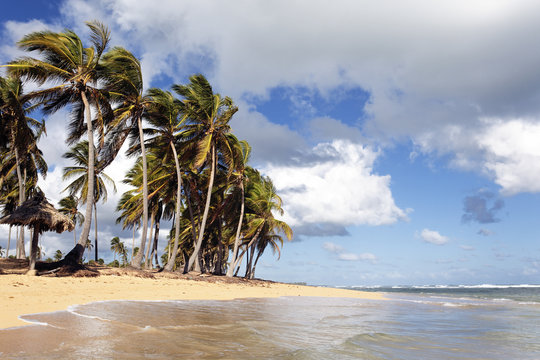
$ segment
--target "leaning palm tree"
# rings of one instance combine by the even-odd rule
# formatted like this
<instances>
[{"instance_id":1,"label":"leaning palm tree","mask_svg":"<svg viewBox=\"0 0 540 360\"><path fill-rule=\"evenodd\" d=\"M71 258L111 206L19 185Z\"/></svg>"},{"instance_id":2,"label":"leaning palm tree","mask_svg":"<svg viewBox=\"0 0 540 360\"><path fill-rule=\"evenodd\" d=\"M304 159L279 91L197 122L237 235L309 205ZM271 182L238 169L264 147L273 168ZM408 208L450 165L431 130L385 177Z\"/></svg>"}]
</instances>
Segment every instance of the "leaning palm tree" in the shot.
<instances>
[{"instance_id":1,"label":"leaning palm tree","mask_svg":"<svg viewBox=\"0 0 540 360\"><path fill-rule=\"evenodd\" d=\"M183 135L191 139L195 149L194 167L201 170L206 163L211 168L207 190L206 201L202 220L200 224L198 236L194 251L190 257L187 268L190 270L198 256L203 240L210 204L218 158L218 152L229 169L233 169L231 157L231 145L236 139L230 132L229 122L238 109L229 97L222 97L214 92L207 79L201 73L189 77L190 82L186 85L174 85L173 90L183 98L180 104L180 110L188 121Z\"/></svg>"},{"instance_id":2,"label":"leaning palm tree","mask_svg":"<svg viewBox=\"0 0 540 360\"><path fill-rule=\"evenodd\" d=\"M59 207L58 211L69 217L73 222L75 226L74 229L74 241L76 245L76 228L77 224L81 225L84 221L84 217L82 213L78 209L78 205L79 201L74 195L70 195L63 198L58 203Z\"/></svg>"},{"instance_id":3,"label":"leaning palm tree","mask_svg":"<svg viewBox=\"0 0 540 360\"><path fill-rule=\"evenodd\" d=\"M38 151L36 144L40 134L44 128L44 124L27 116L35 107L31 102L31 97L23 92L23 87L22 80L16 76L11 76L6 78L0 77L0 115L3 119L4 130L6 133L10 150L14 155L17 178L18 178L19 196L18 205L20 206L25 200L25 179L21 168L26 154L29 154L31 149ZM21 227L17 244L17 258L25 258L24 241L24 233ZM41 172L46 174L46 165L45 170Z\"/></svg>"},{"instance_id":4,"label":"leaning palm tree","mask_svg":"<svg viewBox=\"0 0 540 360\"><path fill-rule=\"evenodd\" d=\"M63 171L63 180L72 179L74 180L63 190L68 192L72 196L78 195L83 204L87 201L90 182L88 176L89 158L88 154L89 150L88 142L82 141L74 146L67 152L62 157L72 160L75 164L74 166L65 167ZM103 168L99 162L95 161L94 167L98 169L94 174L93 184L95 183L93 200L94 212L95 242L95 261L98 261L98 249L97 204L99 200L106 202L108 193L105 182L111 185L114 192L116 192L116 187L113 179L111 178L101 170Z\"/></svg>"},{"instance_id":5,"label":"leaning palm tree","mask_svg":"<svg viewBox=\"0 0 540 360\"><path fill-rule=\"evenodd\" d=\"M240 156L236 156L235 169L233 175L235 179L234 186L239 190L240 200L240 213L237 226L233 248L232 258L226 274L227 277L232 277L234 273L234 269L238 262L237 256L240 243L240 235L242 227L245 207L245 183L248 179L245 173L251 150L251 148L247 141L239 141L236 146L237 152Z\"/></svg>"},{"instance_id":6,"label":"leaning palm tree","mask_svg":"<svg viewBox=\"0 0 540 360\"><path fill-rule=\"evenodd\" d=\"M81 235L77 244L66 256L66 262L77 264L82 258L90 230L94 192L95 159L94 142L94 126L91 116L91 105L96 111L97 117L96 121L97 129L102 136L103 122L110 113L105 93L98 88L98 83L105 75L100 65L100 60L110 40L110 31L102 24L96 21L87 23L91 33L91 46L86 48L77 34L70 30L62 32L42 31L30 33L22 38L18 43L21 49L31 52L37 52L42 56L38 58L28 57L22 57L8 64L8 72L36 82L40 85L47 83L47 87L31 94L43 103L45 113L52 113L72 103L72 120L69 126L70 133L68 139L68 143L74 143L86 132L89 145L88 160L88 187L86 203L85 219Z\"/></svg>"},{"instance_id":7,"label":"leaning palm tree","mask_svg":"<svg viewBox=\"0 0 540 360\"><path fill-rule=\"evenodd\" d=\"M251 186L246 202L248 209L246 216L248 228L247 234L252 238L246 246L245 251L247 255L246 278L251 278L253 274L254 255L257 247L263 251L266 246L258 245L262 238L268 243L278 239L273 235L285 234L288 240L291 240L293 235L292 230L286 222L274 218L274 211L283 216L282 200L276 192L276 190L270 178L261 176L256 173L252 176L254 181Z\"/></svg>"},{"instance_id":8,"label":"leaning palm tree","mask_svg":"<svg viewBox=\"0 0 540 360\"><path fill-rule=\"evenodd\" d=\"M149 142L149 146L163 151L162 158L164 162L168 161L171 157L174 159L176 174L177 190L176 188L175 220L174 229L180 229L182 181L180 165L176 145L178 138L178 133L182 124L180 120L180 107L178 102L170 92L155 88L148 90L148 96L151 100L151 104L149 109L148 120L153 127L151 131L154 136ZM165 271L172 271L175 263L178 250L179 238L179 231L174 231L174 243L172 251L165 267Z\"/></svg>"},{"instance_id":9,"label":"leaning palm tree","mask_svg":"<svg viewBox=\"0 0 540 360\"><path fill-rule=\"evenodd\" d=\"M131 263L133 267L140 268L145 245L148 226L148 176L147 163L142 121L143 115L149 103L147 98L143 94L143 78L139 60L129 51L121 47L115 47L103 57L107 77L105 87L111 96L111 101L118 105L114 110L115 120L110 124L109 141L105 157L106 161L111 161L119 150L127 137L131 134L131 148L129 154L134 154L140 151L142 157L143 175L143 217L142 221L141 250Z\"/></svg>"}]
</instances>

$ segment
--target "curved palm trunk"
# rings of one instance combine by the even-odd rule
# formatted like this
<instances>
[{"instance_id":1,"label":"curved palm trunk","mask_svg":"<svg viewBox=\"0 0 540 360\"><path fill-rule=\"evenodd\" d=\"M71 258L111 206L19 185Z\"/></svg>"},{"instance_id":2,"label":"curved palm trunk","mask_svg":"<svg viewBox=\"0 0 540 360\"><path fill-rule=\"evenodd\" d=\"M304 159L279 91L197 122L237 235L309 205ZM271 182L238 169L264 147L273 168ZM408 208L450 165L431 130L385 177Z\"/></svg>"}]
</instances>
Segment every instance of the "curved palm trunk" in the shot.
<instances>
[{"instance_id":1,"label":"curved palm trunk","mask_svg":"<svg viewBox=\"0 0 540 360\"><path fill-rule=\"evenodd\" d=\"M244 213L244 206L245 208L244 199L244 184L242 179L240 186L241 186L241 207L240 216L237 228L235 240L232 257L231 261L227 270L226 277L233 277L234 271L235 266L236 268L237 262L237 257L240 240L240 233L242 225Z\"/></svg>"},{"instance_id":2,"label":"curved palm trunk","mask_svg":"<svg viewBox=\"0 0 540 360\"><path fill-rule=\"evenodd\" d=\"M144 140L141 117L139 115L138 120L139 134L141 146L143 171L143 213L142 226L141 243L139 251L132 261L130 265L140 270L145 248L147 234L148 222L148 191L147 168L146 153L145 149Z\"/></svg>"},{"instance_id":3,"label":"curved palm trunk","mask_svg":"<svg viewBox=\"0 0 540 360\"><path fill-rule=\"evenodd\" d=\"M91 119L90 106L86 94L82 91L81 96L85 109L85 116L87 124L88 150L88 175L87 194L85 216L82 231L78 241L74 248L66 255L64 261L69 264L78 264L82 259L84 254L86 242L89 236L92 219L92 213L94 202L95 162L94 142L93 127Z\"/></svg>"},{"instance_id":4,"label":"curved palm trunk","mask_svg":"<svg viewBox=\"0 0 540 360\"><path fill-rule=\"evenodd\" d=\"M175 236L173 249L171 254L165 267L165 271L172 271L176 260L176 255L178 251L178 247L180 227L181 195L182 182L178 157L174 144L171 141L170 144L174 156L177 176L177 196L176 203L175 226Z\"/></svg>"},{"instance_id":5,"label":"curved palm trunk","mask_svg":"<svg viewBox=\"0 0 540 360\"><path fill-rule=\"evenodd\" d=\"M154 223L155 217L155 212L152 212L150 220L150 233L148 239L148 246L146 250L145 259L144 257L145 263L145 268L149 269L150 267L151 260L150 255L150 250L152 242L153 232Z\"/></svg>"},{"instance_id":6,"label":"curved palm trunk","mask_svg":"<svg viewBox=\"0 0 540 360\"><path fill-rule=\"evenodd\" d=\"M206 202L202 221L200 227L198 239L193 253L190 257L188 265L188 272L190 268L191 269L195 261L198 256L202 243L203 238L210 205L212 191L214 179L215 171L215 162L216 160L215 147L213 144L211 150L212 156L211 171L208 188Z\"/></svg>"},{"instance_id":7,"label":"curved palm trunk","mask_svg":"<svg viewBox=\"0 0 540 360\"><path fill-rule=\"evenodd\" d=\"M16 170L18 179L19 193L19 201L18 205L21 206L25 199L25 188L20 166L20 161L17 147L15 145L14 147L15 156L17 165ZM17 259L23 259L27 256L25 255L24 234L24 230L22 226L18 232L18 236L16 250L16 255Z\"/></svg>"},{"instance_id":8,"label":"curved palm trunk","mask_svg":"<svg viewBox=\"0 0 540 360\"><path fill-rule=\"evenodd\" d=\"M249 279L253 279L255 275L255 271L258 261L259 260L261 255L262 255L263 251L259 251L256 258L251 271Z\"/></svg>"},{"instance_id":9,"label":"curved palm trunk","mask_svg":"<svg viewBox=\"0 0 540 360\"><path fill-rule=\"evenodd\" d=\"M98 259L98 224L97 211L97 207L96 203L94 203L94 207L95 227L95 260L97 263Z\"/></svg>"}]
</instances>

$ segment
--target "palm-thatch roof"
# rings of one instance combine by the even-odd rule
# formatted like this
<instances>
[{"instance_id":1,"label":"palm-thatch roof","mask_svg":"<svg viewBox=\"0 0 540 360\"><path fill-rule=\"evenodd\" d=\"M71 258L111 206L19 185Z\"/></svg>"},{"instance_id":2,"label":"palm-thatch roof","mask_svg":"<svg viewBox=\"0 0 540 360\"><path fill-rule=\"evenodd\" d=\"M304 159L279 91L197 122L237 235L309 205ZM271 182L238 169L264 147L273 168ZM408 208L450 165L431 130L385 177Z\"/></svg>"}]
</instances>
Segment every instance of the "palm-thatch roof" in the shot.
<instances>
[{"instance_id":1,"label":"palm-thatch roof","mask_svg":"<svg viewBox=\"0 0 540 360\"><path fill-rule=\"evenodd\" d=\"M41 233L45 231L56 231L57 233L61 233L65 231L72 231L74 228L74 222L66 216L56 210L46 199L41 193L26 201L20 206L15 209L11 214L0 219L0 224L31 226L35 227ZM39 224L39 228L35 226Z\"/></svg>"}]
</instances>

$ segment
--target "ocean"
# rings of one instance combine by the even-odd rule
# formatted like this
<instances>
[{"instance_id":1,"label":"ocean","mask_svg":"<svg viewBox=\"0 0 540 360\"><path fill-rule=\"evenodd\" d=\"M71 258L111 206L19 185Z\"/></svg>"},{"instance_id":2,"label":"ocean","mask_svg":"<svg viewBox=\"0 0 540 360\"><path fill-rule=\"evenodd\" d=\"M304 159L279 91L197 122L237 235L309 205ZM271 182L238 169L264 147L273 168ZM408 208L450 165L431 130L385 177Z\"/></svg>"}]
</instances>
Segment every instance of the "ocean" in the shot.
<instances>
[{"instance_id":1,"label":"ocean","mask_svg":"<svg viewBox=\"0 0 540 360\"><path fill-rule=\"evenodd\" d=\"M24 319L36 325L0 331L0 358L5 359L253 359L477 359L540 359L540 286L496 286L484 285L475 287L457 286L392 287L371 288L353 287L361 291L384 291L388 300L382 301L334 298L287 297L272 299L244 299L229 301L112 301L73 306L66 311L43 314L25 315Z\"/></svg>"}]
</instances>

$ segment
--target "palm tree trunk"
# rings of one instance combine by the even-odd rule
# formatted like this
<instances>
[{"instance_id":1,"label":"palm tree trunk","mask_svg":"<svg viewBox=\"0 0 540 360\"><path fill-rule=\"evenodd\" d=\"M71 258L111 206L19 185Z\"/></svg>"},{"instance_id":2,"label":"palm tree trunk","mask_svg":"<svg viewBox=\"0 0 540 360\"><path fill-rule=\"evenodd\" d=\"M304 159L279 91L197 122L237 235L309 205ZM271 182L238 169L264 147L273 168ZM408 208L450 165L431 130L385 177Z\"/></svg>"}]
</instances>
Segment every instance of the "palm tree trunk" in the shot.
<instances>
[{"instance_id":1,"label":"palm tree trunk","mask_svg":"<svg viewBox=\"0 0 540 360\"><path fill-rule=\"evenodd\" d=\"M180 230L181 194L182 182L178 157L175 146L171 140L170 145L174 155L177 177L177 194L176 203L175 226L175 232L174 243L172 253L169 257L168 261L165 267L165 271L172 271L173 268L176 261L176 255L178 251L179 234Z\"/></svg>"},{"instance_id":2,"label":"palm tree trunk","mask_svg":"<svg viewBox=\"0 0 540 360\"><path fill-rule=\"evenodd\" d=\"M144 139L141 116L139 116L137 120L138 120L139 135L140 141L143 170L143 215L142 224L141 245L139 251L135 257L132 261L131 265L139 270L141 268L142 258L144 254L147 233L148 225L148 190L147 167L146 152L145 150Z\"/></svg>"},{"instance_id":3,"label":"palm tree trunk","mask_svg":"<svg viewBox=\"0 0 540 360\"><path fill-rule=\"evenodd\" d=\"M155 225L154 239L153 243L152 252L152 257L155 257L155 264L159 269L159 261L157 253L158 253L158 242L160 227L160 221L161 220L157 219Z\"/></svg>"},{"instance_id":4,"label":"palm tree trunk","mask_svg":"<svg viewBox=\"0 0 540 360\"><path fill-rule=\"evenodd\" d=\"M150 221L150 228L151 230L148 239L148 246L146 250L145 259L145 268L149 268L150 259L149 255L152 239L153 231L153 227L154 223L155 215L156 214L152 213Z\"/></svg>"},{"instance_id":5,"label":"palm tree trunk","mask_svg":"<svg viewBox=\"0 0 540 360\"><path fill-rule=\"evenodd\" d=\"M251 278L252 268L253 261L255 249L255 244L253 244L250 252L249 257L246 268L245 278Z\"/></svg>"},{"instance_id":6,"label":"palm tree trunk","mask_svg":"<svg viewBox=\"0 0 540 360\"><path fill-rule=\"evenodd\" d=\"M82 259L84 254L87 238L88 240L92 219L92 213L94 201L95 163L94 138L90 109L90 105L84 91L80 93L85 109L85 115L87 126L88 148L88 168L87 191L86 207L84 221L82 231L78 241L74 248L65 256L64 261L69 264L78 264Z\"/></svg>"},{"instance_id":7,"label":"palm tree trunk","mask_svg":"<svg viewBox=\"0 0 540 360\"><path fill-rule=\"evenodd\" d=\"M135 224L133 224L133 229L132 244L131 261L133 261L134 254L134 250L135 246L134 247L135 241Z\"/></svg>"},{"instance_id":8,"label":"palm tree trunk","mask_svg":"<svg viewBox=\"0 0 540 360\"><path fill-rule=\"evenodd\" d=\"M259 259L263 252L264 251L259 251L256 258L252 268L252 270L250 274L250 279L253 279L255 275L255 270Z\"/></svg>"},{"instance_id":9,"label":"palm tree trunk","mask_svg":"<svg viewBox=\"0 0 540 360\"><path fill-rule=\"evenodd\" d=\"M262 223L256 233L252 239L248 244L246 248L246 253L247 251L248 255L246 263L246 271L245 276L247 279L251 271L251 267L253 260L254 253L256 242L258 239L263 228L264 223L263 225ZM251 251L249 253L249 251L251 247Z\"/></svg>"},{"instance_id":10,"label":"palm tree trunk","mask_svg":"<svg viewBox=\"0 0 540 360\"><path fill-rule=\"evenodd\" d=\"M212 191L214 180L215 171L216 163L215 165L216 159L215 147L213 144L211 150L212 156L211 171L207 193L206 202L202 221L200 227L198 239L193 253L190 257L188 265L188 269L191 269L195 261L198 256L202 243L203 238L207 219L209 210Z\"/></svg>"},{"instance_id":11,"label":"palm tree trunk","mask_svg":"<svg viewBox=\"0 0 540 360\"><path fill-rule=\"evenodd\" d=\"M25 187L21 171L20 162L17 146L14 146L15 157L17 166L16 165L16 170L18 179L19 195L19 201L18 205L21 206L25 199ZM27 256L25 254L24 235L24 231L22 226L18 234L17 246L16 255L17 259L23 259Z\"/></svg>"},{"instance_id":12,"label":"palm tree trunk","mask_svg":"<svg viewBox=\"0 0 540 360\"><path fill-rule=\"evenodd\" d=\"M240 233L242 225L244 213L244 185L242 180L240 185L241 189L241 207L240 216L237 228L234 245L232 257L229 267L226 274L227 277L233 277L234 272L234 268L236 265L236 260L238 252L238 249L240 241Z\"/></svg>"},{"instance_id":13,"label":"palm tree trunk","mask_svg":"<svg viewBox=\"0 0 540 360\"><path fill-rule=\"evenodd\" d=\"M94 207L95 227L95 260L97 263L98 259L98 224L97 211L97 207L96 203L94 203Z\"/></svg>"}]
</instances>

